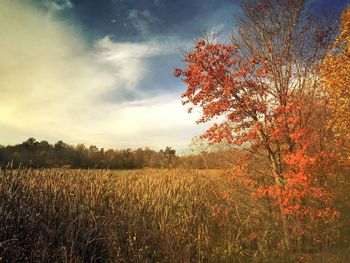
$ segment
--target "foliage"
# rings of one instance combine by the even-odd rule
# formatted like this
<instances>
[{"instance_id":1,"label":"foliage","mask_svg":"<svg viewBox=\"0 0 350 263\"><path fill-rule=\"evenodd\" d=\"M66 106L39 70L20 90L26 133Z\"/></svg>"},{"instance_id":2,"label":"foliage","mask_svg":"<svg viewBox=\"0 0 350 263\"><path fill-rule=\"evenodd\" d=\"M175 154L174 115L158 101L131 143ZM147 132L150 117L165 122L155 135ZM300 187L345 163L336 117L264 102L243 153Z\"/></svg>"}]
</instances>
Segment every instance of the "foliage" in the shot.
<instances>
[{"instance_id":1,"label":"foliage","mask_svg":"<svg viewBox=\"0 0 350 263\"><path fill-rule=\"evenodd\" d=\"M350 87L350 7L347 7L344 11L341 17L341 23L339 27L340 32L335 40L333 49L324 60L322 71L326 84L326 91L328 95L328 101L329 105L328 110L330 111L329 115L328 127L334 136L332 143L336 145L339 160L343 162L350 167Z\"/></svg>"},{"instance_id":2,"label":"foliage","mask_svg":"<svg viewBox=\"0 0 350 263\"><path fill-rule=\"evenodd\" d=\"M52 145L45 141L38 142L34 138L30 138L21 144L12 146L0 147L0 165L4 167L10 164L14 167L24 166L42 168L64 167L81 168L100 168L123 169L131 169L148 167L159 168L168 168L176 165L178 158L175 151L171 147L167 147L163 150L157 152L148 148L143 149L141 148L134 150L129 149L119 150L107 149L109 150L100 149L93 145L87 148L84 144L79 144L75 147L60 141Z\"/></svg>"},{"instance_id":3,"label":"foliage","mask_svg":"<svg viewBox=\"0 0 350 263\"><path fill-rule=\"evenodd\" d=\"M328 176L334 173L334 155L323 147L326 138L324 122L315 123L326 105L321 83L320 62L325 56L331 37L331 28L318 23L304 9L305 1L261 0L250 4L246 3L243 8L244 16L230 43L221 43L208 37L199 40L193 50L185 55L185 69L175 69L174 76L180 77L187 86L186 92L182 95L184 104L202 108L202 116L197 122L206 122L218 118L222 121L213 125L203 136L212 143L218 143L224 140L228 143L241 146L248 150L251 158L258 155L269 163L270 171L262 174L264 182L256 192L259 196L268 199L276 216L276 220L281 223L281 246L288 250L298 249L298 239L310 238L317 242L316 228L327 224L336 218L337 214L332 205L333 194L326 189L325 182Z\"/></svg>"}]
</instances>

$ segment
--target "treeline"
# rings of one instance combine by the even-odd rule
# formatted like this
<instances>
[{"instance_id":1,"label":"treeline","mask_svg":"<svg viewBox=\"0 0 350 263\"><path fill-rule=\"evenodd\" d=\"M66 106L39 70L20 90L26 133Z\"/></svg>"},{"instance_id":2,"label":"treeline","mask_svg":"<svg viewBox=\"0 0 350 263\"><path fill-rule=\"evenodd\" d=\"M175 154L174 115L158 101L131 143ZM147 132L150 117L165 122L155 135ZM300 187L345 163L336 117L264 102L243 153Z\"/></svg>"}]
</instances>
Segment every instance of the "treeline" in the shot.
<instances>
[{"instance_id":1,"label":"treeline","mask_svg":"<svg viewBox=\"0 0 350 263\"><path fill-rule=\"evenodd\" d=\"M32 137L20 144L4 146L0 146L0 166L5 167L10 164L13 168L17 168L21 166L37 168L58 168L60 167L73 168L117 169L137 169L149 167L150 168L184 168L207 169L229 168L234 166L243 153L237 149L228 149L217 147L216 148L208 147L204 149L200 146L191 146L201 150L194 153L181 156L176 155L176 151L170 147L156 151L149 148L125 149L120 150L99 148L95 145L87 146L80 144L73 146L65 143L61 141L51 144L44 140L38 141Z\"/></svg>"},{"instance_id":2,"label":"treeline","mask_svg":"<svg viewBox=\"0 0 350 263\"><path fill-rule=\"evenodd\" d=\"M33 138L31 138L18 145L0 146L0 163L2 167L10 165L16 168L22 166L40 168L53 168L58 167L81 168L89 168L134 169L147 167L158 168L170 168L177 165L179 158L176 154L176 151L170 147L157 151L147 148L140 148L135 150L129 149L116 150L112 149L105 150L94 145L88 146L81 144L74 146L65 143L61 141L51 144L44 140L40 142Z\"/></svg>"}]
</instances>

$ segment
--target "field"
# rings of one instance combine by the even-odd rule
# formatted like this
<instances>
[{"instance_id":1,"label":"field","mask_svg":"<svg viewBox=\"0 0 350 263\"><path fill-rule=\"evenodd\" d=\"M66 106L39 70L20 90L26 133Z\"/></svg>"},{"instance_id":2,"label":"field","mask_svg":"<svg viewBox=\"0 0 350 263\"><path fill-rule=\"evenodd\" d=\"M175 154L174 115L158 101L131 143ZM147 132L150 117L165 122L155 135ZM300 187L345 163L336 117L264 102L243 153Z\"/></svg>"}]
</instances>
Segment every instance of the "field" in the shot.
<instances>
[{"instance_id":1,"label":"field","mask_svg":"<svg viewBox=\"0 0 350 263\"><path fill-rule=\"evenodd\" d=\"M269 213L264 209L265 204L249 194L249 189L238 180L227 180L231 170L185 170L177 169L161 170L150 169L127 171L51 169L45 170L20 169L2 171L0 179L0 262L186 262L272 262L305 261L307 254L313 253L314 262L346 262L346 252L336 252L323 244L322 249L309 247L309 253L295 252L292 257L281 254L276 241L279 234Z\"/></svg>"}]
</instances>

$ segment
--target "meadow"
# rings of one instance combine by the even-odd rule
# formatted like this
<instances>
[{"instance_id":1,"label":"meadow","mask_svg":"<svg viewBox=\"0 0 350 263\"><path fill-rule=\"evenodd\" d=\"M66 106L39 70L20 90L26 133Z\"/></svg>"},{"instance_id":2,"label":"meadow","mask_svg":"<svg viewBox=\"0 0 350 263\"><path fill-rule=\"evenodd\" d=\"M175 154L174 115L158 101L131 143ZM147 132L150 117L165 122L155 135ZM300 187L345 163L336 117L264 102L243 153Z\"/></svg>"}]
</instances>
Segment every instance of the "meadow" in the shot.
<instances>
[{"instance_id":1,"label":"meadow","mask_svg":"<svg viewBox=\"0 0 350 263\"><path fill-rule=\"evenodd\" d=\"M1 106L0 187L0 262L61 262L65 263L94 262L149 263L157 262L236 263L245 262L278 263L345 263L350 261L350 9L346 0L329 1L293 0L150 1L0 0L0 28L6 37L0 42L1 72L0 88L3 98ZM32 137L19 144L9 144L28 135L42 137L41 142ZM193 116L189 120L180 101ZM188 148L184 148L192 136L198 132ZM169 144L184 152L179 156ZM104 146L85 145L94 141ZM77 144L66 144L60 138ZM195 122L202 125L192 128Z\"/></svg>"},{"instance_id":2,"label":"meadow","mask_svg":"<svg viewBox=\"0 0 350 263\"><path fill-rule=\"evenodd\" d=\"M332 243L325 238L317 247L305 243L302 249L286 255L282 253L278 246L279 234L277 224L263 199L254 197L246 178L237 177L231 178L235 170L159 169L125 170L116 171L106 170L40 169L4 169L0 175L0 262L299 262L348 262L345 233L333 232L339 238Z\"/></svg>"}]
</instances>

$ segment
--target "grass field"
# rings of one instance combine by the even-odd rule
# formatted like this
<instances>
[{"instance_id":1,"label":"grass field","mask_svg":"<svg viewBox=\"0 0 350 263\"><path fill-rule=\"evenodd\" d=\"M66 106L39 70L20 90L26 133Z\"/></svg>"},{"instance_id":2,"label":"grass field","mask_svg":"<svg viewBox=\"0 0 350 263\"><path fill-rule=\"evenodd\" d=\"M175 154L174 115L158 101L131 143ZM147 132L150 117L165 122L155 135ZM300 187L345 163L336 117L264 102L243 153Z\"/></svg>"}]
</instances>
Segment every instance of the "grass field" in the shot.
<instances>
[{"instance_id":1,"label":"grass field","mask_svg":"<svg viewBox=\"0 0 350 263\"><path fill-rule=\"evenodd\" d=\"M273 220L270 216L263 201L256 199L250 194L246 184L242 184L239 179L231 181L227 179L231 171L215 170L183 170L179 169L159 170L149 169L128 171L82 170L59 169L43 170L20 169L1 171L0 180L0 262L280 262L287 261L277 247L279 234ZM319 251L315 248L314 262L346 262L345 253ZM292 260L306 261L302 254L295 253Z\"/></svg>"}]
</instances>

